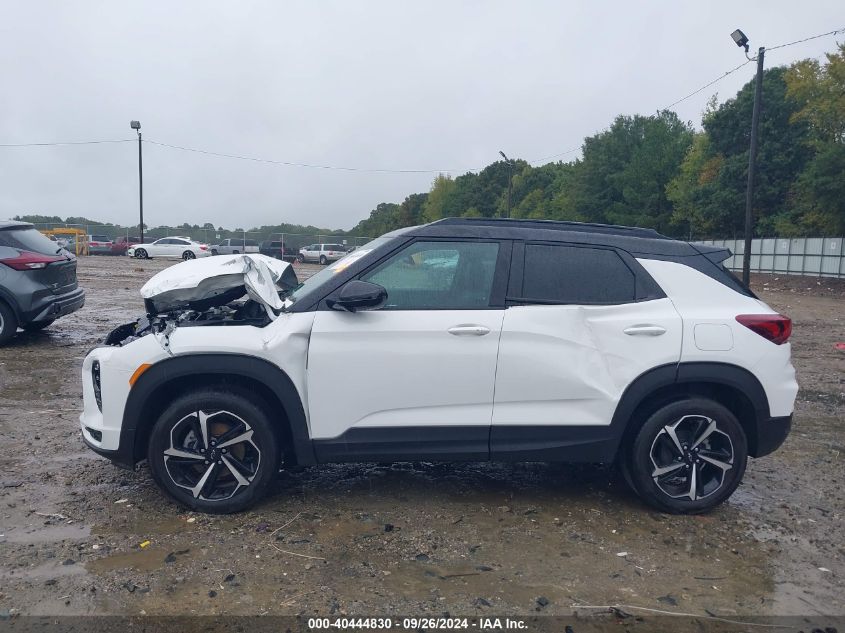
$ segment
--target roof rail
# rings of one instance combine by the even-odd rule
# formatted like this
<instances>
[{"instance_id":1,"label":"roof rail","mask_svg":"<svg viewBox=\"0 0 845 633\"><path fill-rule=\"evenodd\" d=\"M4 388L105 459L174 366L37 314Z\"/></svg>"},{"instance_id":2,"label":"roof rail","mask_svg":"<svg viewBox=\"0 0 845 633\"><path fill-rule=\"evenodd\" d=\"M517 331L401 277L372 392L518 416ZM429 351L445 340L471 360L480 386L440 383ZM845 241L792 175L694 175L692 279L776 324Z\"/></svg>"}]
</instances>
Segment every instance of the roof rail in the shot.
<instances>
[{"instance_id":1,"label":"roof rail","mask_svg":"<svg viewBox=\"0 0 845 633\"><path fill-rule=\"evenodd\" d=\"M596 233L656 239L672 239L661 234L654 229L616 225L567 221L525 219L503 218L445 218L434 222L431 224L464 225L509 226L576 232Z\"/></svg>"}]
</instances>

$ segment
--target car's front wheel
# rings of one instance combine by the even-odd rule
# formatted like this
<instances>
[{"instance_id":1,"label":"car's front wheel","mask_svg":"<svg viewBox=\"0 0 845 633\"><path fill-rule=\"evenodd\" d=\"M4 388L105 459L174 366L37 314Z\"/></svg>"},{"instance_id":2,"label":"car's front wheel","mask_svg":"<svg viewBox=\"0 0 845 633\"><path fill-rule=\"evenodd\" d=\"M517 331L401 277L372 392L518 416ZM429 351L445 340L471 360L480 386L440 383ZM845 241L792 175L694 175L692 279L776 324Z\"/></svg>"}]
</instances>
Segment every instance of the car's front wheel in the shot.
<instances>
[{"instance_id":1,"label":"car's front wheel","mask_svg":"<svg viewBox=\"0 0 845 633\"><path fill-rule=\"evenodd\" d=\"M161 415L152 430L148 446L148 459L151 472L157 484L179 503L202 512L223 514L241 511L256 503L263 495L278 469L280 462L280 449L264 403L252 396L248 397L240 392L205 389L198 389L176 399Z\"/></svg>"},{"instance_id":2,"label":"car's front wheel","mask_svg":"<svg viewBox=\"0 0 845 633\"><path fill-rule=\"evenodd\" d=\"M136 249L135 252L135 257L138 259L147 259L148 257L147 251L144 249Z\"/></svg>"},{"instance_id":3,"label":"car's front wheel","mask_svg":"<svg viewBox=\"0 0 845 633\"><path fill-rule=\"evenodd\" d=\"M641 427L630 449L626 466L633 487L643 500L665 512L694 514L708 511L725 501L735 490L742 479L747 461L747 440L741 425L733 413L717 402L704 398L691 398L666 405L652 414Z\"/></svg>"},{"instance_id":4,"label":"car's front wheel","mask_svg":"<svg viewBox=\"0 0 845 633\"><path fill-rule=\"evenodd\" d=\"M297 255L297 259L300 263L304 263L305 262L305 258L302 254L298 254L300 255Z\"/></svg>"}]
</instances>

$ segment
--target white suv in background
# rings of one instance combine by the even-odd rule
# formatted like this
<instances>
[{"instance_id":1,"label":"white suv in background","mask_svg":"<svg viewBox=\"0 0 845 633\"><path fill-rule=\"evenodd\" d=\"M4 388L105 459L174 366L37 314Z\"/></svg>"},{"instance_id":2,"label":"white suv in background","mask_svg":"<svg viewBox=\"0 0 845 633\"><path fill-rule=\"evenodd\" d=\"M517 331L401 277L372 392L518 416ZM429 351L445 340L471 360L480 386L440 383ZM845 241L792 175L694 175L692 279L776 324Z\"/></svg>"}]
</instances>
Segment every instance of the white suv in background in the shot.
<instances>
[{"instance_id":1,"label":"white suv in background","mask_svg":"<svg viewBox=\"0 0 845 633\"><path fill-rule=\"evenodd\" d=\"M703 513L726 500L740 484L749 457L761 457L777 449L788 435L798 386L790 359L791 321L768 307L721 266L729 250L668 239L652 230L578 223L518 220L446 219L428 225L395 231L370 242L298 285L289 264L257 255L224 256L170 267L141 288L148 315L118 328L84 359L82 435L93 450L130 469L145 458L157 483L177 501L196 510L220 513L242 510L258 500L281 467L335 462L441 460L562 461L618 464L633 489L650 505L669 513Z\"/></svg>"},{"instance_id":2,"label":"white suv in background","mask_svg":"<svg viewBox=\"0 0 845 633\"><path fill-rule=\"evenodd\" d=\"M210 256L211 252L208 245L194 241L190 237L173 236L130 246L127 251L128 256L141 259L154 258L173 258L187 260Z\"/></svg>"},{"instance_id":3,"label":"white suv in background","mask_svg":"<svg viewBox=\"0 0 845 633\"><path fill-rule=\"evenodd\" d=\"M338 260L348 253L346 247L340 244L313 244L299 249L298 261L303 262L318 262L323 265L333 262Z\"/></svg>"}]
</instances>

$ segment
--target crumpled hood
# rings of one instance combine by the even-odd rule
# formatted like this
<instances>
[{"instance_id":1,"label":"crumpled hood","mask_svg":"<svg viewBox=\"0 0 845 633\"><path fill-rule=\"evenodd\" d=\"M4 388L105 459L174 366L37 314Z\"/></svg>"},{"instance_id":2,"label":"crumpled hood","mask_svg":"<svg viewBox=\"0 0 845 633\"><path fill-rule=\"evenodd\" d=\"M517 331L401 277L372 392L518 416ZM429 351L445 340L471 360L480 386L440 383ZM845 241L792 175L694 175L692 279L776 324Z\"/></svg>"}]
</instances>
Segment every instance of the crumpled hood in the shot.
<instances>
[{"instance_id":1,"label":"crumpled hood","mask_svg":"<svg viewBox=\"0 0 845 633\"><path fill-rule=\"evenodd\" d=\"M264 255L254 254L236 254L189 260L172 266L154 275L140 290L149 312L159 313L180 309L204 310L236 300L246 294L252 299L265 306L272 319L283 308L283 302L278 293L297 284L297 277L290 264Z\"/></svg>"}]
</instances>

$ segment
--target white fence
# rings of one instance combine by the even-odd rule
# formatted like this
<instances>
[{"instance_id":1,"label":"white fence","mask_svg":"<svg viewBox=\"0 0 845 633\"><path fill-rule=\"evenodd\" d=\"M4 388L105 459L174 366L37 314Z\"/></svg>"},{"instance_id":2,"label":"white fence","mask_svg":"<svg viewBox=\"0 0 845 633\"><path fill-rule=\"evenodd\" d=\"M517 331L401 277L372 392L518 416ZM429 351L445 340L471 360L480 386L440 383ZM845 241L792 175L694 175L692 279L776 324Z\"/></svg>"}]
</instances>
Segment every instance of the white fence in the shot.
<instances>
[{"instance_id":1,"label":"white fence","mask_svg":"<svg viewBox=\"0 0 845 633\"><path fill-rule=\"evenodd\" d=\"M764 238L752 240L750 267L751 272L845 278L845 237L826 237L824 238ZM744 250L744 240L739 239L731 240L702 240L697 243L728 247L734 255L723 263L730 270L741 270Z\"/></svg>"}]
</instances>

